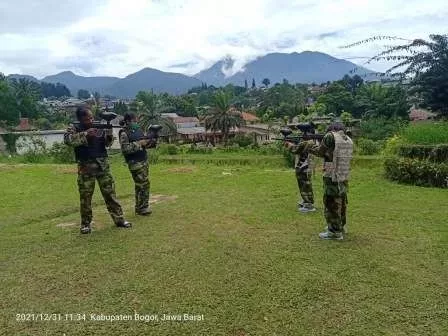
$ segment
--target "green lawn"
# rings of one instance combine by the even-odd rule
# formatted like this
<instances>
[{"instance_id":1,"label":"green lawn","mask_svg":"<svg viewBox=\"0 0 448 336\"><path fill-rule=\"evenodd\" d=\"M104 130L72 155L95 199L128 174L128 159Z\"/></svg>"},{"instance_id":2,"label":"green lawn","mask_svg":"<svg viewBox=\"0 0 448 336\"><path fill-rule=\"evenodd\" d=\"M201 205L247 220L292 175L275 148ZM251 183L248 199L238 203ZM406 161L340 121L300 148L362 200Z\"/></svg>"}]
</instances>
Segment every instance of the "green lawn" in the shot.
<instances>
[{"instance_id":1,"label":"green lawn","mask_svg":"<svg viewBox=\"0 0 448 336\"><path fill-rule=\"evenodd\" d=\"M153 195L174 196L154 204L154 211L150 218L135 217L133 213L133 188L128 171L119 159L114 159L113 170L119 196L134 227L131 231L114 228L97 190L95 195L94 232L89 236L79 236L78 198L74 166L52 165L0 165L0 235L0 335L295 335L448 335L448 190L421 188L394 184L383 179L380 160L358 160L353 170L349 202L349 234L343 242L320 241L317 235L324 227L321 202L322 193L319 172L314 179L319 209L316 213L303 215L296 211L297 189L293 171L276 165L259 167L254 165L226 166L211 164L157 164L151 168ZM90 314L135 315L203 314L204 321L160 321L156 322L122 321L92 321ZM62 314L61 321L16 321L17 313ZM86 314L86 321L71 321L65 314Z\"/></svg>"}]
</instances>

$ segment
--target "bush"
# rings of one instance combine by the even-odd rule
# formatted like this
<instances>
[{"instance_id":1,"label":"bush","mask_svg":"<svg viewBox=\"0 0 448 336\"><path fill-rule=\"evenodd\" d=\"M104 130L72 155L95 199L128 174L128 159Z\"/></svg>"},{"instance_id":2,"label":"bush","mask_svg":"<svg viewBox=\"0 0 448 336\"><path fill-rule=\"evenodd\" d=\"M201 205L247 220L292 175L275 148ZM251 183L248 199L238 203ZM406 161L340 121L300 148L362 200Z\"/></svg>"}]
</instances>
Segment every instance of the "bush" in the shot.
<instances>
[{"instance_id":1,"label":"bush","mask_svg":"<svg viewBox=\"0 0 448 336\"><path fill-rule=\"evenodd\" d=\"M179 149L176 145L172 144L160 144L157 148L158 153L161 154L175 155L179 153Z\"/></svg>"},{"instance_id":2,"label":"bush","mask_svg":"<svg viewBox=\"0 0 448 336\"><path fill-rule=\"evenodd\" d=\"M252 144L253 144L254 140L253 142L254 137L253 134L238 134L233 138L229 141L230 146L231 145L237 145L240 147L247 147Z\"/></svg>"},{"instance_id":3,"label":"bush","mask_svg":"<svg viewBox=\"0 0 448 336\"><path fill-rule=\"evenodd\" d=\"M72 163L76 162L73 148L72 148L68 146L63 143L54 143L52 147L49 152L49 155L54 159L52 160L56 163Z\"/></svg>"},{"instance_id":4,"label":"bush","mask_svg":"<svg viewBox=\"0 0 448 336\"><path fill-rule=\"evenodd\" d=\"M403 145L398 148L398 155L402 157L423 160L427 160L433 162L439 163L448 162L448 145L439 145L435 146L425 145Z\"/></svg>"},{"instance_id":5,"label":"bush","mask_svg":"<svg viewBox=\"0 0 448 336\"><path fill-rule=\"evenodd\" d=\"M448 188L448 164L442 163L435 163L427 161L407 158L394 157L386 159L385 164L385 169L386 177L392 180L404 183L428 187L433 187Z\"/></svg>"},{"instance_id":6,"label":"bush","mask_svg":"<svg viewBox=\"0 0 448 336\"><path fill-rule=\"evenodd\" d=\"M384 150L383 148L382 154L386 156L390 156L397 155L401 146L405 145L405 140L401 137L397 135L395 135L387 140L385 143Z\"/></svg>"},{"instance_id":7,"label":"bush","mask_svg":"<svg viewBox=\"0 0 448 336\"><path fill-rule=\"evenodd\" d=\"M429 145L438 144L448 144L448 122L430 123L418 123L412 124L408 127L403 129L400 133L400 136L404 139L406 143L415 144L425 144Z\"/></svg>"},{"instance_id":8,"label":"bush","mask_svg":"<svg viewBox=\"0 0 448 336\"><path fill-rule=\"evenodd\" d=\"M357 141L357 145L356 147L359 155L372 155L379 154L384 145L384 143L380 141L374 141L370 139L363 138L359 138Z\"/></svg>"},{"instance_id":9,"label":"bush","mask_svg":"<svg viewBox=\"0 0 448 336\"><path fill-rule=\"evenodd\" d=\"M406 122L400 119L373 118L364 120L360 124L360 129L362 137L370 139L376 141L385 139L397 133L400 129L406 125Z\"/></svg>"}]
</instances>

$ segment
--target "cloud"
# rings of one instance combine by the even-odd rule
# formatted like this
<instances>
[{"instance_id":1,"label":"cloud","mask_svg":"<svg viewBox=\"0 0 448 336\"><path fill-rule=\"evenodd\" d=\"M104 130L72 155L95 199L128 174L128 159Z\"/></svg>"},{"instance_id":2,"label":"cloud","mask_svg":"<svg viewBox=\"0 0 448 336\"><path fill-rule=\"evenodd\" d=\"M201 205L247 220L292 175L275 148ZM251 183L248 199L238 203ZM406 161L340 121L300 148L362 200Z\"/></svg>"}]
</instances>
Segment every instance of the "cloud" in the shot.
<instances>
[{"instance_id":1,"label":"cloud","mask_svg":"<svg viewBox=\"0 0 448 336\"><path fill-rule=\"evenodd\" d=\"M122 77L146 67L169 71L178 71L192 75L230 54L234 61L231 73L243 69L247 62L270 52L298 52L308 50L325 52L337 57L349 59L362 64L366 59L356 57L373 56L384 44L376 43L343 50L339 47L375 35L395 35L407 38L426 37L431 33L448 33L448 8L445 0L429 0L424 2L417 0L323 0L319 1L301 0L207 0L163 0L158 1L140 0L127 1L117 0L99 0L87 2L46 0L34 1L17 0L6 4L0 4L0 70L6 73L20 72L42 77L57 72L67 70L86 75L108 75ZM372 69L384 69L388 64L369 64Z\"/></svg>"}]
</instances>

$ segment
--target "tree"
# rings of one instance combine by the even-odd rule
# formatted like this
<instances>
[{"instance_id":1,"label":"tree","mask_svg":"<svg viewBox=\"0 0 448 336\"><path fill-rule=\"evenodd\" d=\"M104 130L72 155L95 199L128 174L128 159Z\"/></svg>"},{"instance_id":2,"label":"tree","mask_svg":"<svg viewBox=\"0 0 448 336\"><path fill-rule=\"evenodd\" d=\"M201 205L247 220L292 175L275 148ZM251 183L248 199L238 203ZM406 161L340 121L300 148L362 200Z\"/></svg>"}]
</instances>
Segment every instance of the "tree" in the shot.
<instances>
[{"instance_id":1,"label":"tree","mask_svg":"<svg viewBox=\"0 0 448 336\"><path fill-rule=\"evenodd\" d=\"M40 83L41 91L41 97L44 98L54 97L57 98L63 97L67 97L71 96L71 94L68 88L64 85L60 83L55 84L51 83L42 82Z\"/></svg>"},{"instance_id":2,"label":"tree","mask_svg":"<svg viewBox=\"0 0 448 336\"><path fill-rule=\"evenodd\" d=\"M32 119L38 117L39 111L39 107L38 102L41 95L41 88L39 84L35 82L26 79L20 78L19 80L11 79L11 86L13 90L17 105L20 117L24 117Z\"/></svg>"},{"instance_id":3,"label":"tree","mask_svg":"<svg viewBox=\"0 0 448 336\"><path fill-rule=\"evenodd\" d=\"M251 88L254 89L256 88L256 85L255 80L253 77L252 84Z\"/></svg>"},{"instance_id":4,"label":"tree","mask_svg":"<svg viewBox=\"0 0 448 336\"><path fill-rule=\"evenodd\" d=\"M139 114L139 120L143 128L147 130L150 125L158 124L164 127L160 133L163 135L171 136L177 133L176 125L170 119L162 117L161 114L165 111L167 107L162 105L160 100L154 93L150 92L140 91L136 96L135 105L130 109L135 108Z\"/></svg>"},{"instance_id":5,"label":"tree","mask_svg":"<svg viewBox=\"0 0 448 336\"><path fill-rule=\"evenodd\" d=\"M0 72L0 121L5 121L6 124L13 125L17 125L19 118L19 112L17 104L12 87L4 75Z\"/></svg>"},{"instance_id":6,"label":"tree","mask_svg":"<svg viewBox=\"0 0 448 336\"><path fill-rule=\"evenodd\" d=\"M384 60L397 62L397 64L388 69L383 75L398 78L401 82L409 80L411 87L411 92L420 94L425 105L433 110L438 111L443 115L448 116L448 35L430 35L428 40L420 39L411 40L388 36L377 36L346 46L346 48L381 40L396 41L404 42L403 44L387 47L381 52L367 61L367 63Z\"/></svg>"},{"instance_id":7,"label":"tree","mask_svg":"<svg viewBox=\"0 0 448 336\"><path fill-rule=\"evenodd\" d=\"M248 87L248 83L246 78L244 82L244 87L247 92Z\"/></svg>"},{"instance_id":8,"label":"tree","mask_svg":"<svg viewBox=\"0 0 448 336\"><path fill-rule=\"evenodd\" d=\"M344 110L353 110L353 104L354 100L352 95L345 86L338 82L334 82L327 88L326 92L318 97L317 102L325 104L327 108L327 112L332 113L338 115Z\"/></svg>"},{"instance_id":9,"label":"tree","mask_svg":"<svg viewBox=\"0 0 448 336\"><path fill-rule=\"evenodd\" d=\"M267 88L270 84L270 80L268 78L264 78L262 82L263 85Z\"/></svg>"},{"instance_id":10,"label":"tree","mask_svg":"<svg viewBox=\"0 0 448 336\"><path fill-rule=\"evenodd\" d=\"M407 118L410 105L407 101L406 91L400 86L385 86L378 83L374 83L369 85L364 85L359 91L356 97L355 104L355 111L357 111L356 116L364 118L377 118L381 117L390 118Z\"/></svg>"},{"instance_id":11,"label":"tree","mask_svg":"<svg viewBox=\"0 0 448 336\"><path fill-rule=\"evenodd\" d=\"M88 99L90 98L90 94L89 91L83 89L79 89L77 95L78 99Z\"/></svg>"},{"instance_id":12,"label":"tree","mask_svg":"<svg viewBox=\"0 0 448 336\"><path fill-rule=\"evenodd\" d=\"M209 111L209 112L205 119L205 125L206 129L215 132L220 131L223 136L224 142L227 146L228 137L231 129L236 127L240 127L244 122L241 113L234 108L231 107L230 103L230 99L229 95L222 91L220 91L215 94L213 107Z\"/></svg>"},{"instance_id":13,"label":"tree","mask_svg":"<svg viewBox=\"0 0 448 336\"><path fill-rule=\"evenodd\" d=\"M128 108L126 104L122 101L120 101L114 104L114 112L120 115L124 115L128 110Z\"/></svg>"}]
</instances>

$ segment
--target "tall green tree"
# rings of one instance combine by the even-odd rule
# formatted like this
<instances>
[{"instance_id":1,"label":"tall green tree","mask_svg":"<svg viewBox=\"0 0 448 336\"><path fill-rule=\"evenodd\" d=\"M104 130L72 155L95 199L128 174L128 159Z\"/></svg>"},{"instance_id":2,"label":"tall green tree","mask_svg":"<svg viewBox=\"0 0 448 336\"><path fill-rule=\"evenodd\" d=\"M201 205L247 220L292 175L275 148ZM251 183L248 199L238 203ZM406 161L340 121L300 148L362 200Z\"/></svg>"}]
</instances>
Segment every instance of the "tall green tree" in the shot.
<instances>
[{"instance_id":1,"label":"tall green tree","mask_svg":"<svg viewBox=\"0 0 448 336\"><path fill-rule=\"evenodd\" d=\"M22 78L18 80L11 80L11 85L14 95L19 113L20 117L24 117L34 119L39 116L40 108L38 102L41 95L41 88L39 84L35 82Z\"/></svg>"},{"instance_id":2,"label":"tall green tree","mask_svg":"<svg viewBox=\"0 0 448 336\"><path fill-rule=\"evenodd\" d=\"M213 107L209 110L208 114L205 119L205 126L207 130L211 130L213 132L220 132L223 136L224 143L227 145L229 134L232 129L236 127L239 127L245 123L240 112L238 111L230 105L230 97L226 92L220 91L215 94L214 99Z\"/></svg>"},{"instance_id":3,"label":"tall green tree","mask_svg":"<svg viewBox=\"0 0 448 336\"><path fill-rule=\"evenodd\" d=\"M270 84L270 80L268 78L264 78L262 82L263 85L267 88Z\"/></svg>"},{"instance_id":4,"label":"tall green tree","mask_svg":"<svg viewBox=\"0 0 448 336\"><path fill-rule=\"evenodd\" d=\"M387 86L376 83L362 86L358 93L354 104L356 113L355 116L365 118L376 118L380 117L389 118L407 118L410 105L408 104L406 91L400 86L395 85L393 86Z\"/></svg>"},{"instance_id":5,"label":"tall green tree","mask_svg":"<svg viewBox=\"0 0 448 336\"><path fill-rule=\"evenodd\" d=\"M150 125L158 124L164 127L160 133L163 135L172 136L176 134L176 125L168 118L161 117L161 113L163 113L167 110L167 106L162 105L162 103L158 96L151 92L140 91L136 96L136 107L139 114L139 121L144 129L147 130Z\"/></svg>"},{"instance_id":6,"label":"tall green tree","mask_svg":"<svg viewBox=\"0 0 448 336\"><path fill-rule=\"evenodd\" d=\"M410 81L411 88L411 92L420 94L423 100L425 106L440 112L443 116L448 116L448 34L435 34L429 36L429 39L417 39L411 40L388 36L377 36L346 46L346 48L379 41L384 40L402 43L397 45L387 47L377 55L372 58L367 62L389 60L397 62L383 74L404 81Z\"/></svg>"},{"instance_id":7,"label":"tall green tree","mask_svg":"<svg viewBox=\"0 0 448 336\"><path fill-rule=\"evenodd\" d=\"M15 96L12 88L10 84L4 75L0 72L0 121L4 121L8 125L17 125L19 120L19 116L20 112L19 112Z\"/></svg>"},{"instance_id":8,"label":"tall green tree","mask_svg":"<svg viewBox=\"0 0 448 336\"><path fill-rule=\"evenodd\" d=\"M318 97L317 102L320 103L325 104L328 113L332 113L338 116L344 110L352 111L353 109L354 99L350 91L343 85L339 82L334 82L327 88L326 92Z\"/></svg>"},{"instance_id":9,"label":"tall green tree","mask_svg":"<svg viewBox=\"0 0 448 336\"><path fill-rule=\"evenodd\" d=\"M90 94L88 90L83 89L79 89L77 93L77 98L80 99L86 99L90 98Z\"/></svg>"}]
</instances>

